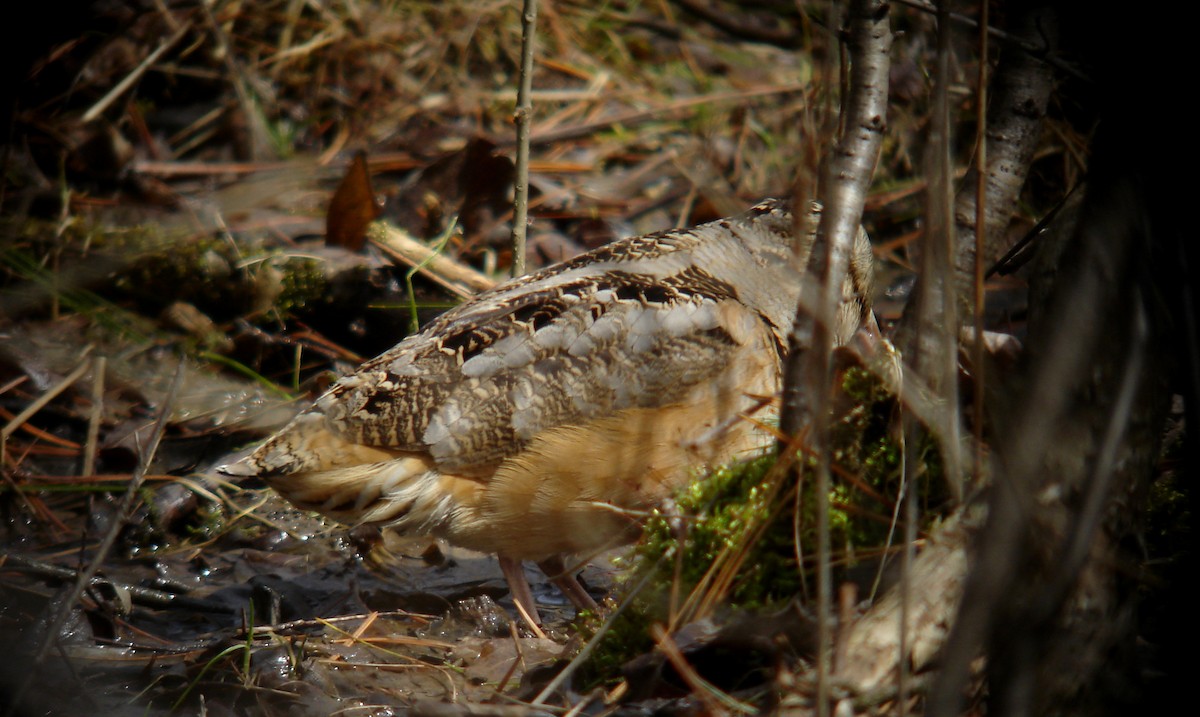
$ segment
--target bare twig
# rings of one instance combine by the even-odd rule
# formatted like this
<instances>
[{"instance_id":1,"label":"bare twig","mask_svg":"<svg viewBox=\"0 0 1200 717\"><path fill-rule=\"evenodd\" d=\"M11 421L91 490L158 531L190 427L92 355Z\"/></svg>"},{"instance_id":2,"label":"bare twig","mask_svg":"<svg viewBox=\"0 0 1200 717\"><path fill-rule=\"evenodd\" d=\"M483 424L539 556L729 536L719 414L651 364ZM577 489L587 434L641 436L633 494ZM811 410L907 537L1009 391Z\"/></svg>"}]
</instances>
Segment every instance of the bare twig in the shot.
<instances>
[{"instance_id":1,"label":"bare twig","mask_svg":"<svg viewBox=\"0 0 1200 717\"><path fill-rule=\"evenodd\" d=\"M924 634L918 628L924 623L918 606L914 604L914 587L919 585L921 592L944 596L959 594L959 590L950 590L943 585L917 575L916 544L919 516L917 482L918 452L915 437L917 425L911 413L905 409L901 425L903 446L902 464L903 478L901 487L904 537L900 581L895 593L899 616L895 650L888 650L882 654L895 657L897 700L901 717L906 717L912 680L910 655L914 652L913 643ZM947 576L945 582L953 582L957 587L966 571L964 567ZM944 604L944 615L950 615L955 601L951 599ZM913 623L913 615L921 622ZM964 548L962 544L954 547Z\"/></svg>"},{"instance_id":2,"label":"bare twig","mask_svg":"<svg viewBox=\"0 0 1200 717\"><path fill-rule=\"evenodd\" d=\"M998 28L988 26L986 10L979 21L956 12L949 13L949 18L955 22L969 28L977 30L1008 45L1020 48L1048 65L1085 83L1094 84L1095 80L1076 65L1065 61L1054 53L1055 49L1042 38L1032 37L1014 33L1010 33ZM932 3L925 0L895 0L899 4L929 13L937 13L937 7Z\"/></svg>"},{"instance_id":3,"label":"bare twig","mask_svg":"<svg viewBox=\"0 0 1200 717\"><path fill-rule=\"evenodd\" d=\"M985 264L989 264L1006 251L1005 238L1036 148L1053 83L1053 75L1048 65L1017 44L1005 48L991 81L986 122L987 135L986 168L981 179L978 165L973 166L964 179L953 205L953 263L956 271L945 290L953 293L957 319L953 323L936 308L936 326L955 325L974 316L975 292L978 188L981 182L985 183L982 218ZM941 289L929 286L936 278L923 270L897 332L899 342L917 370L924 371L941 364L936 357L942 350L928 333L920 335L921 310L927 300L933 308L942 306ZM1045 41L1053 38L1055 25L1052 9L1047 6L1037 6L1018 14L1012 22L1018 36ZM939 436L944 448L947 439Z\"/></svg>"},{"instance_id":4,"label":"bare twig","mask_svg":"<svg viewBox=\"0 0 1200 717\"><path fill-rule=\"evenodd\" d=\"M514 189L514 212L512 234L513 255L512 276L517 277L525 274L526 256L526 239L528 227L528 205L530 140L532 121L531 89L537 9L537 0L524 0L522 16L522 43L520 77L515 116L517 136Z\"/></svg>"},{"instance_id":5,"label":"bare twig","mask_svg":"<svg viewBox=\"0 0 1200 717\"><path fill-rule=\"evenodd\" d=\"M172 36L165 39L131 72L82 115L82 122L87 123L92 122L97 118L119 97L131 88L161 57L168 50L181 40L191 27L190 20L178 28Z\"/></svg>"},{"instance_id":6,"label":"bare twig","mask_svg":"<svg viewBox=\"0 0 1200 717\"><path fill-rule=\"evenodd\" d=\"M952 175L935 169L931 171L929 229L917 285L897 332L898 341L915 370L925 379L945 414L938 423L947 433L931 431L947 464L945 472L950 490L957 496L963 495L960 441L961 424L957 396L957 327L975 315L977 226L984 226L981 242L987 259L1003 253L1003 237L1011 220L1033 156L1049 96L1052 78L1048 67L1017 46L1009 46L992 80L992 94L987 113L987 146L984 178L973 166L950 206ZM1040 38L1054 26L1044 6L1020 14L1013 24L1023 33ZM946 135L949 127L948 109L935 112L933 134ZM931 167L949 166L948 148L941 150ZM949 136L931 137L930 147L948 147ZM982 221L977 216L980 182L984 182ZM939 73L938 93L949 78ZM939 38L949 24L942 21L939 25ZM940 268L948 262L953 266L953 272Z\"/></svg>"},{"instance_id":7,"label":"bare twig","mask_svg":"<svg viewBox=\"0 0 1200 717\"><path fill-rule=\"evenodd\" d=\"M1088 557L1093 538L1101 523L1103 510L1111 494L1113 483L1118 473L1117 462L1130 426L1130 418L1137 412L1136 401L1145 366L1150 342L1148 311L1140 289L1134 290L1129 328L1125 335L1131 340L1127 346L1125 364L1116 387L1116 396L1100 441L1100 448L1091 475L1087 481L1085 499L1081 509L1072 516L1074 525L1066 531L1066 544L1057 570L1047 587L1041 608L1046 613L1038 617L1049 619L1057 608L1067 597Z\"/></svg>"},{"instance_id":8,"label":"bare twig","mask_svg":"<svg viewBox=\"0 0 1200 717\"><path fill-rule=\"evenodd\" d=\"M825 200L816 240L809 258L805 292L813 311L799 311L792 332L789 358L785 369L784 410L781 422L784 435L795 435L815 415L809 402L820 399L821 391L809 391L810 387L828 385L834 311L843 301L842 292L850 261L851 248L860 230L862 212L881 143L886 120L888 58L891 42L886 3L857 0L852 7L850 42L853 59L843 132L829 160L822 189Z\"/></svg>"},{"instance_id":9,"label":"bare twig","mask_svg":"<svg viewBox=\"0 0 1200 717\"><path fill-rule=\"evenodd\" d=\"M956 377L957 365L957 322L952 292L955 285L953 266L953 170L951 152L951 124L949 98L950 72L950 30L948 0L938 5L937 57L934 96L926 163L929 179L926 209L928 224L921 255L921 286L912 299L916 309L905 313L916 318L916 326L904 342L916 374L927 380L941 416L942 430L934 434L939 444L947 485L957 501L962 497L959 432L960 420ZM912 543L908 541L902 567L898 661L899 704L906 709L911 688L910 662L905 658L912 652L912 641L919 636L910 631L910 614L915 610L913 587L918 584L923 593L929 587L915 581ZM904 417L905 524L907 541L914 537L918 518L916 478L919 466L918 447L923 428L912 413L906 411Z\"/></svg>"},{"instance_id":10,"label":"bare twig","mask_svg":"<svg viewBox=\"0 0 1200 717\"><path fill-rule=\"evenodd\" d=\"M972 425L975 441L975 449L972 453L972 475L979 481L983 474L983 440L985 368L984 317L984 271L987 230L987 181L985 173L979 171L975 188L976 206L973 287L973 322L975 340L973 344L972 363L976 389L973 393ZM989 15L989 4L984 2L981 6L981 17L979 37L979 65L977 83L976 117L977 121L975 166L987 168L987 127L988 35L986 31Z\"/></svg>"},{"instance_id":11,"label":"bare twig","mask_svg":"<svg viewBox=\"0 0 1200 717\"><path fill-rule=\"evenodd\" d=\"M954 626L943 653L943 667L930 691L927 714L935 716L958 714L970 662L988 646L988 667L997 714L1043 712L1031 702L1048 698L1043 683L1037 691L1029 680L1045 681L1054 671L1039 670L1053 635L1063 629L1053 621L1063 607L1067 584L1084 589L1098 580L1080 581L1080 555L1093 547L1098 506L1126 493L1126 486L1108 475L1115 461L1124 482L1149 472L1157 459L1157 432L1166 401L1164 370L1149 368L1164 355L1145 343L1144 299L1130 303L1131 285L1149 280L1138 272L1153 237L1143 235L1147 205L1132 177L1138 173L1128 166L1110 167L1103 180L1094 174L1069 249L1061 254L1072 270L1063 272L1050 313L1031 326L1029 349L1034 359L1011 412L997 419L996 476L990 492L987 523L982 532ZM1084 655L1075 648L1072 659L1090 682L1088 662L1104 663L1102 655ZM1132 447L1126 438L1136 427L1152 449ZM1084 509L1079 516L1075 501L1043 496L1068 496L1085 494ZM1135 399L1130 399L1130 380L1137 375ZM1129 355L1111 350L1115 346L1128 347ZM1132 294L1140 299L1146 289L1137 287ZM1111 555L1100 559L1111 570Z\"/></svg>"}]
</instances>

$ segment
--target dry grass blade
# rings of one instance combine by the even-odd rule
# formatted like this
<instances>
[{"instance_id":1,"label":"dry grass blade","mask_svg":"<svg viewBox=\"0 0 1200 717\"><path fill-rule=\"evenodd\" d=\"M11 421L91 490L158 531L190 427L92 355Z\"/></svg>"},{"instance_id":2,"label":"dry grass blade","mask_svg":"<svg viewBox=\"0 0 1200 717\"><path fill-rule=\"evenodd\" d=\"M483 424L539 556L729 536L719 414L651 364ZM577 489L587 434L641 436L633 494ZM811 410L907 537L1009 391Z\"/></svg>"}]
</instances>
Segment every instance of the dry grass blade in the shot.
<instances>
[{"instance_id":1,"label":"dry grass blade","mask_svg":"<svg viewBox=\"0 0 1200 717\"><path fill-rule=\"evenodd\" d=\"M733 582L758 541L771 524L786 507L791 505L790 494L781 492L787 487L794 491L799 488L789 481L795 460L796 450L781 453L781 458L773 465L764 478L766 489L760 500L762 505L772 507L767 513L752 512L749 519L745 522L743 534L738 538L730 541L713 560L712 564L691 592L681 608L677 611L669 628L673 630L682 624L707 617L719 606L725 603Z\"/></svg>"},{"instance_id":2,"label":"dry grass blade","mask_svg":"<svg viewBox=\"0 0 1200 717\"><path fill-rule=\"evenodd\" d=\"M20 428L34 415L84 375L89 367L89 362L84 360L69 374L63 379L30 404L22 411L9 421L0 431L0 446L2 446L13 433Z\"/></svg>"},{"instance_id":3,"label":"dry grass blade","mask_svg":"<svg viewBox=\"0 0 1200 717\"><path fill-rule=\"evenodd\" d=\"M98 446L100 427L103 417L103 401L107 361L106 357L99 356L93 361L92 405L89 418L82 473L86 476L95 475L95 462Z\"/></svg>"},{"instance_id":4,"label":"dry grass blade","mask_svg":"<svg viewBox=\"0 0 1200 717\"><path fill-rule=\"evenodd\" d=\"M191 27L191 22L186 22L171 37L163 40L136 68L113 87L111 91L85 112L81 118L84 123L92 122L96 119L119 97L126 92L161 58L163 54L181 40Z\"/></svg>"},{"instance_id":5,"label":"dry grass blade","mask_svg":"<svg viewBox=\"0 0 1200 717\"><path fill-rule=\"evenodd\" d=\"M87 370L89 363L86 359L89 349L84 352L85 357L71 373L37 399L30 403L23 411L12 417L0 432L0 472L9 486L20 498L31 512L49 515L46 510L37 510L27 495L20 489L11 476L6 464L8 459L8 440L14 432L23 428L32 429L31 425L26 427L28 420L60 394L81 378ZM46 437L55 442L61 440L46 433ZM9 387L17 385L14 381ZM35 435L42 432L36 430ZM73 448L79 448L75 444Z\"/></svg>"}]
</instances>

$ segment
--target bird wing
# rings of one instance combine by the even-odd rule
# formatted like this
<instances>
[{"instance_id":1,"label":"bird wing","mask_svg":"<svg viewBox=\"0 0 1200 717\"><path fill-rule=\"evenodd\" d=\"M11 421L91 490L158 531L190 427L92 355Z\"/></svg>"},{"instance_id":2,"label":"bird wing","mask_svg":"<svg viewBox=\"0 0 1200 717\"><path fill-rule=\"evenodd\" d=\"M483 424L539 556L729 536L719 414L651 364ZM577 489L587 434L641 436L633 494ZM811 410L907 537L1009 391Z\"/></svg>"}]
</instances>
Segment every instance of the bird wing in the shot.
<instances>
[{"instance_id":1,"label":"bird wing","mask_svg":"<svg viewBox=\"0 0 1200 717\"><path fill-rule=\"evenodd\" d=\"M443 470L485 468L521 450L534 436L549 428L574 425L627 408L666 406L681 401L693 386L719 378L736 350L749 344L781 347L761 316L740 301L737 289L693 264L686 231L621 242L573 261L501 286L452 311L334 385L313 407L326 418L326 425L345 441L387 449L428 453Z\"/></svg>"},{"instance_id":2,"label":"bird wing","mask_svg":"<svg viewBox=\"0 0 1200 717\"><path fill-rule=\"evenodd\" d=\"M629 415L626 410L680 406L706 399L720 415L747 407L742 393L768 393L776 389L784 328L794 314L798 293L792 248L793 222L786 203L768 200L738 218L617 241L576 258L500 285L442 315L420 332L341 379L309 408L243 460L221 469L231 475L280 476L331 471L407 458L433 469L469 478L489 476L503 459L521 452L541 433Z\"/></svg>"}]
</instances>

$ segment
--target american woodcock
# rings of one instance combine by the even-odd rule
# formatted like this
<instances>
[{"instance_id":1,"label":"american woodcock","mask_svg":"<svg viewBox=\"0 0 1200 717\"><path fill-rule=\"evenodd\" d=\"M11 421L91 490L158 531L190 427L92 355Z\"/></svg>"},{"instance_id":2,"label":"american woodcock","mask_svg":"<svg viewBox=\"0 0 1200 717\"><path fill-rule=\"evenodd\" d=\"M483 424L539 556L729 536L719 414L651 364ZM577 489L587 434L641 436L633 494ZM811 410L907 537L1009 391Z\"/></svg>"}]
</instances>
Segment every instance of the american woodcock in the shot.
<instances>
[{"instance_id":1,"label":"american woodcock","mask_svg":"<svg viewBox=\"0 0 1200 717\"><path fill-rule=\"evenodd\" d=\"M770 440L739 415L779 392L782 360L800 291L800 266L813 242L811 228L795 250L793 217L786 203L769 199L736 218L617 241L565 262L504 283L451 310L335 384L309 408L243 460L221 468L228 475L259 476L291 502L349 524L375 524L442 537L452 544L497 555L518 607L536 622L538 614L519 562L535 560L578 608L595 604L561 563L562 554L589 554L636 538L640 516L687 482L695 472L765 446ZM834 339L841 345L870 315L871 252L864 233L859 232Z\"/></svg>"}]
</instances>

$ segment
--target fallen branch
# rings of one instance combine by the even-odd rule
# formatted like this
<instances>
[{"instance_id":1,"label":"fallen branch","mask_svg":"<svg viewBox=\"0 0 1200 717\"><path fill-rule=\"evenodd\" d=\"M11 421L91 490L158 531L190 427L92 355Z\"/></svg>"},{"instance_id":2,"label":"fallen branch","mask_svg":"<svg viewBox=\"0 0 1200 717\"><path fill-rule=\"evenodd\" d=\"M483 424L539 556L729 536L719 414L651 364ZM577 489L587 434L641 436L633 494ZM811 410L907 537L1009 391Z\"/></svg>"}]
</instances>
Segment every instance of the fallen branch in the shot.
<instances>
[{"instance_id":1,"label":"fallen branch","mask_svg":"<svg viewBox=\"0 0 1200 717\"><path fill-rule=\"evenodd\" d=\"M494 286L497 282L485 275L449 257L414 239L405 232L382 222L375 222L368 230L368 237L374 245L389 256L411 267L417 268L419 273L461 298L465 299Z\"/></svg>"},{"instance_id":2,"label":"fallen branch","mask_svg":"<svg viewBox=\"0 0 1200 717\"><path fill-rule=\"evenodd\" d=\"M171 608L186 609L201 612L225 614L238 614L242 608L226 604L194 598L176 593L158 590L92 576L88 582L88 587L92 588L104 585L109 585L128 594L132 603L155 608ZM0 569L17 571L52 580L61 581L78 582L81 571L14 554L6 554L0 558Z\"/></svg>"}]
</instances>

